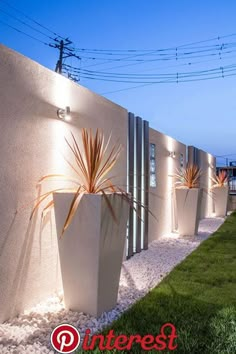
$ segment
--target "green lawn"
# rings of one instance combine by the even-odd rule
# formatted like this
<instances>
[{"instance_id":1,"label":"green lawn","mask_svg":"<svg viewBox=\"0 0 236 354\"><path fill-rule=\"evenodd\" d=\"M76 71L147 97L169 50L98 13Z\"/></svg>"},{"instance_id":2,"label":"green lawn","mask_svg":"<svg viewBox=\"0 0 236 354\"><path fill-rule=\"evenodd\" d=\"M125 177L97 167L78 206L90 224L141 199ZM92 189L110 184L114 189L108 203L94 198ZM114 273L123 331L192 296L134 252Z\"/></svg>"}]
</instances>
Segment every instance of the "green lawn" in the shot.
<instances>
[{"instance_id":1,"label":"green lawn","mask_svg":"<svg viewBox=\"0 0 236 354\"><path fill-rule=\"evenodd\" d=\"M236 353L236 213L233 213L225 222L209 239L204 242L166 277L159 285L133 306L108 328L102 333L106 333L112 328L116 334L139 334L143 336L147 334L159 335L161 326L168 321L175 325L178 337L176 342L178 346L174 353L221 354ZM130 353L142 353L139 344L134 344ZM148 353L157 353L157 350L149 350ZM92 353L100 353L95 349ZM114 349L108 353L115 353Z\"/></svg>"}]
</instances>

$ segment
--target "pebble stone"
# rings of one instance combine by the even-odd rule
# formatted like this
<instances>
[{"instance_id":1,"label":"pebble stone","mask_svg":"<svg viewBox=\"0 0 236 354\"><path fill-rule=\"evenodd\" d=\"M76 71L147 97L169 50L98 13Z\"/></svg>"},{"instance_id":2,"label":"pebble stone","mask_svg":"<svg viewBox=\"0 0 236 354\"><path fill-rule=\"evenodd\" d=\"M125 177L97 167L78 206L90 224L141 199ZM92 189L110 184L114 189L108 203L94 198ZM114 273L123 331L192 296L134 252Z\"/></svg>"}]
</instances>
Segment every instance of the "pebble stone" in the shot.
<instances>
[{"instance_id":1,"label":"pebble stone","mask_svg":"<svg viewBox=\"0 0 236 354\"><path fill-rule=\"evenodd\" d=\"M131 258L123 263L121 273L117 306L113 310L102 314L98 320L80 312L66 311L63 305L63 295L59 294L49 298L44 302L39 304L30 310L0 325L0 354L51 354L55 353L50 343L50 336L53 329L58 325L62 323L67 323L77 327L82 338L87 328L93 333L99 331L116 319L135 302L142 297L154 287L179 263L196 248L201 242L209 237L223 222L224 218L209 218L201 220L198 235L194 236L180 236L176 233L163 236L149 245L149 249L135 255Z\"/></svg>"}]
</instances>

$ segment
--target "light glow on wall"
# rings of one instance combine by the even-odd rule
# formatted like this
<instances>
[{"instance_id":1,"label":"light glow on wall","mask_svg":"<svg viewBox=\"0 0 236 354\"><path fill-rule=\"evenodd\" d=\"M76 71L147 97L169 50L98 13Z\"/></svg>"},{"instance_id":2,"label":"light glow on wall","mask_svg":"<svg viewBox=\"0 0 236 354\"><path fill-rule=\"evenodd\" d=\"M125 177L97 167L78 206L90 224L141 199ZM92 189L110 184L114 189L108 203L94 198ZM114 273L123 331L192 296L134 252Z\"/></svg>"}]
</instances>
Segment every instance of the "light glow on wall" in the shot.
<instances>
[{"instance_id":1,"label":"light glow on wall","mask_svg":"<svg viewBox=\"0 0 236 354\"><path fill-rule=\"evenodd\" d=\"M207 170L208 186L208 192L207 199L208 197L207 206L207 211L209 216L212 216L213 208L213 198L211 189L212 183L212 179L214 172L214 158L211 154L207 154L208 166Z\"/></svg>"},{"instance_id":2,"label":"light glow on wall","mask_svg":"<svg viewBox=\"0 0 236 354\"><path fill-rule=\"evenodd\" d=\"M58 108L69 106L70 106L70 90L71 82L70 84L69 80L65 80L64 78L59 76L57 79L57 80L54 81L52 91L52 101L56 104L54 105Z\"/></svg>"},{"instance_id":3,"label":"light glow on wall","mask_svg":"<svg viewBox=\"0 0 236 354\"><path fill-rule=\"evenodd\" d=\"M52 165L52 170L58 173L64 173L68 170L66 161L64 160L63 156L67 157L70 161L70 156L68 153L68 147L65 141L65 137L70 138L70 124L62 120L56 119L51 121L52 127L52 135L51 133L52 141L52 159L51 157ZM52 88L52 101L55 106L55 118L57 118L57 112L58 108L64 107L71 107L71 98L70 96L71 84L69 80L66 80L62 77L58 76L54 82Z\"/></svg>"},{"instance_id":4,"label":"light glow on wall","mask_svg":"<svg viewBox=\"0 0 236 354\"><path fill-rule=\"evenodd\" d=\"M68 124L62 121L58 120L52 120L52 135L51 133L52 141L52 159L51 157L52 165L52 170L58 173L65 173L67 165L65 160L64 160L63 156L66 156L68 153L68 148L65 139L65 137L69 137L69 133Z\"/></svg>"}]
</instances>

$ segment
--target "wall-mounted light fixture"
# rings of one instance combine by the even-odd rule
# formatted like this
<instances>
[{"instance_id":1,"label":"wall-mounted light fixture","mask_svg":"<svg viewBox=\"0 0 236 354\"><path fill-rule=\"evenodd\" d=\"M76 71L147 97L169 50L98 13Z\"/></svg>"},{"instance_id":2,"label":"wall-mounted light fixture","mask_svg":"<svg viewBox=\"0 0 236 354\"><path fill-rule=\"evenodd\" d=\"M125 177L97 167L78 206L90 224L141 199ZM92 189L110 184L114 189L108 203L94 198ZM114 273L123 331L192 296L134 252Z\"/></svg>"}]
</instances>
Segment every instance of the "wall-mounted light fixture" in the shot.
<instances>
[{"instance_id":1,"label":"wall-mounted light fixture","mask_svg":"<svg viewBox=\"0 0 236 354\"><path fill-rule=\"evenodd\" d=\"M65 109L58 108L60 109L57 110L57 114L58 118L62 119L66 121L70 121L71 120L70 107L68 106L66 106Z\"/></svg>"},{"instance_id":2,"label":"wall-mounted light fixture","mask_svg":"<svg viewBox=\"0 0 236 354\"><path fill-rule=\"evenodd\" d=\"M176 155L175 151L170 151L169 153L169 157L174 158L176 157Z\"/></svg>"}]
</instances>

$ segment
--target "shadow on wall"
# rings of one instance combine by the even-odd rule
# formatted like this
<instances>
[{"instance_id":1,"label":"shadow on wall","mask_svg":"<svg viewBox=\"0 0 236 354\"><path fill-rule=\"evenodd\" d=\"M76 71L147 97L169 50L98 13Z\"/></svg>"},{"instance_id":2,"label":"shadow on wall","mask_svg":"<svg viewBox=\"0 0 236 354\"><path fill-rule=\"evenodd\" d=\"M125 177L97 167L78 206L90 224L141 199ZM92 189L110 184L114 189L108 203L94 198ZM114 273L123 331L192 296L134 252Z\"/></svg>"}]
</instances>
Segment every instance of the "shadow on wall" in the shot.
<instances>
[{"instance_id":1,"label":"shadow on wall","mask_svg":"<svg viewBox=\"0 0 236 354\"><path fill-rule=\"evenodd\" d=\"M2 163L2 172L0 178L1 193L0 208L1 223L0 246L0 323L26 309L24 303L33 304L35 295L40 287L40 277L42 272L39 268L43 264L42 257L45 257L45 251L42 252L43 247L43 232L47 233L47 249L50 249L50 235L53 247L53 224L52 215L47 215L43 222L36 214L30 222L29 216L35 195L35 183L40 177L45 165L46 170L50 165L50 159L43 157L45 152L50 151L51 139L46 139L50 134L50 126L55 118L58 122L57 113L57 107L42 101L38 101L38 97L29 93L32 102L36 100L37 104L30 108L16 102L10 115L5 114L1 115L1 144L0 159ZM58 260L53 252L52 260L48 260L47 268L52 264L54 273L57 280L53 282L52 293L56 288L55 284L60 277ZM37 130L42 130L42 124L49 131L43 140L45 149L41 149L42 139L42 134L37 134ZM16 213L16 207L31 202L26 209ZM38 264L38 268L31 267L34 261ZM32 277L35 276L36 284L32 284ZM34 111L32 117L27 111ZM36 192L40 195L40 189Z\"/></svg>"},{"instance_id":2,"label":"shadow on wall","mask_svg":"<svg viewBox=\"0 0 236 354\"><path fill-rule=\"evenodd\" d=\"M27 278L28 273L33 241L35 225L35 221L30 222L27 229L25 234L22 238L21 244L19 248L18 247L19 252L17 256L16 254L14 267L15 271L12 280L8 275L6 271L2 266L7 264L10 254L12 250L12 246L15 242L15 235L17 224L17 219L22 216L15 214L12 221L8 231L4 238L4 241L0 251L1 263L1 272L0 276L1 280L1 286L8 289L4 304L2 304L2 308L0 318L1 321L3 321L7 318L15 315L15 313L21 310L21 302L24 296L25 283Z\"/></svg>"},{"instance_id":3,"label":"shadow on wall","mask_svg":"<svg viewBox=\"0 0 236 354\"><path fill-rule=\"evenodd\" d=\"M38 239L39 249L39 262L41 259L41 253L43 244L42 239L43 230L49 223L51 231L51 238L52 236L52 216L49 212L44 219L40 218L40 226L38 229L36 225L39 218L38 213L35 213L34 217L30 220L28 218L28 225L26 225L26 230L23 236L17 235L19 223L22 218L25 218L25 214L29 212L21 211L16 211L13 216L6 233L2 237L2 242L0 248L0 269L1 289L7 289L6 294L1 305L0 322L3 322L9 318L14 316L25 309L24 305L25 299L25 291L29 284L27 284L32 254L33 245ZM13 257L14 259L14 272L9 274L7 267L13 267L13 262L8 261ZM38 196L42 190L38 187ZM39 232L38 238L37 236L37 228ZM17 248L15 246L17 242Z\"/></svg>"}]
</instances>

